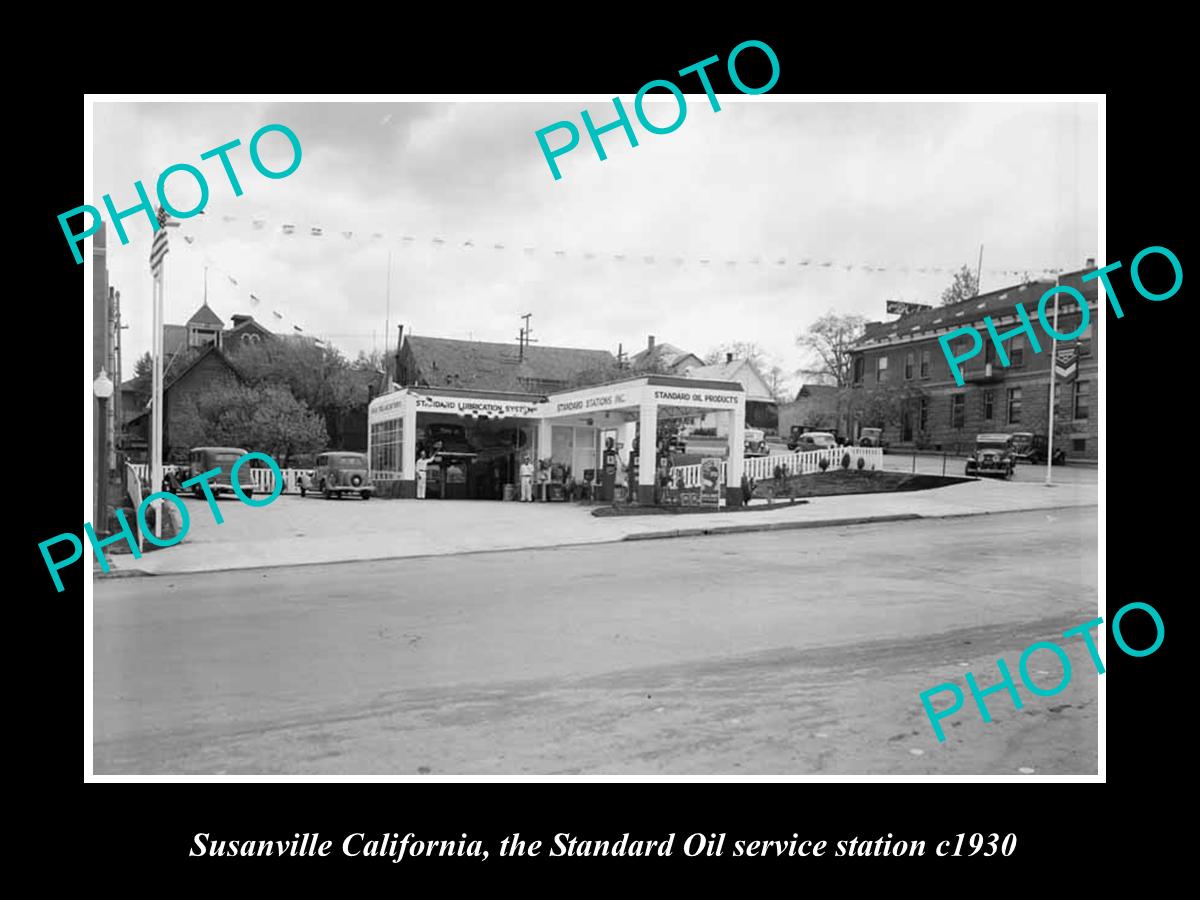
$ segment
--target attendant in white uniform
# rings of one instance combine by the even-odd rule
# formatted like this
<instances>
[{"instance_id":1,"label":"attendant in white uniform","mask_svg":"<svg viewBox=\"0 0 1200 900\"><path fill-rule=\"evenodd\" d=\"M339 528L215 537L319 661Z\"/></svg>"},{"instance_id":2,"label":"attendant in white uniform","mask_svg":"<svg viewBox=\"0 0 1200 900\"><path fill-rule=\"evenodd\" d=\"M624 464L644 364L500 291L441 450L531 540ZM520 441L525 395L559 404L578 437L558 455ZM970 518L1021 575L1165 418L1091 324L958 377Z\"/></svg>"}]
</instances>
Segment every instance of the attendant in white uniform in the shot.
<instances>
[{"instance_id":1,"label":"attendant in white uniform","mask_svg":"<svg viewBox=\"0 0 1200 900\"><path fill-rule=\"evenodd\" d=\"M419 451L418 458L416 462L417 488L417 499L425 499L426 495L426 485L428 461L425 456L425 452L423 449Z\"/></svg>"},{"instance_id":2,"label":"attendant in white uniform","mask_svg":"<svg viewBox=\"0 0 1200 900\"><path fill-rule=\"evenodd\" d=\"M527 454L524 458L519 470L522 502L532 502L533 498L532 489L533 485L534 469L529 456Z\"/></svg>"}]
</instances>

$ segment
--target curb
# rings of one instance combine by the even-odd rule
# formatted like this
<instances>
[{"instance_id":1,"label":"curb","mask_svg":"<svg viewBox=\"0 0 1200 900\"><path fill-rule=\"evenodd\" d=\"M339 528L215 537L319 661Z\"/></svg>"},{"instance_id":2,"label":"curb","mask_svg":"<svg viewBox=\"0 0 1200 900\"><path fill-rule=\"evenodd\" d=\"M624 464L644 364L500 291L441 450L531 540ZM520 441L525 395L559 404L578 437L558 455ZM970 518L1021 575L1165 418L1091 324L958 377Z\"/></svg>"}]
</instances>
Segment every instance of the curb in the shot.
<instances>
[{"instance_id":1,"label":"curb","mask_svg":"<svg viewBox=\"0 0 1200 900\"><path fill-rule=\"evenodd\" d=\"M1071 504L1058 506L979 512L947 513L938 515L900 514L853 517L807 521L718 526L632 534L608 540L575 542L563 544L539 545L525 547L466 550L453 553L431 553L349 560L318 561L284 564L279 563L183 572L150 572L138 569L125 569L108 573L93 572L94 581L139 577L183 577L304 566L331 565L351 565L412 559L424 559L450 556L551 550L590 547L629 541L638 541L752 532L794 530L918 520L930 520L1089 508L1097 508L1098 504Z\"/></svg>"},{"instance_id":2,"label":"curb","mask_svg":"<svg viewBox=\"0 0 1200 900\"><path fill-rule=\"evenodd\" d=\"M631 534L624 537L623 541L647 540L725 534L803 529L914 520L928 517L910 513L889 515L856 517L810 521L722 526L699 529L681 529L672 531Z\"/></svg>"}]
</instances>

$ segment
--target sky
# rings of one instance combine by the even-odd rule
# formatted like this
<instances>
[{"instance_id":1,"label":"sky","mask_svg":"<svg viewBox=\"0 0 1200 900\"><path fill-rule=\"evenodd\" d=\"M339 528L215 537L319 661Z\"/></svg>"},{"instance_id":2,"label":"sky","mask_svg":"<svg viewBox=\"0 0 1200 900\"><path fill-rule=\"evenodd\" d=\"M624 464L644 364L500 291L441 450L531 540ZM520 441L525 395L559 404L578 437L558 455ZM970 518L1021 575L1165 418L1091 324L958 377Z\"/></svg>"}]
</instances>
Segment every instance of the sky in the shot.
<instances>
[{"instance_id":1,"label":"sky","mask_svg":"<svg viewBox=\"0 0 1200 900\"><path fill-rule=\"evenodd\" d=\"M221 318L248 313L274 331L319 336L351 356L374 349L395 348L396 325L421 335L515 343L525 313L532 313L532 337L544 345L638 352L651 335L701 356L724 342L754 342L790 374L805 362L794 341L816 318L832 310L883 321L887 298L934 303L959 266L976 267L983 244L983 292L1020 281L994 270L1080 269L1098 251L1098 117L1095 103L946 103L800 102L784 97L719 95L720 112L702 95L688 95L684 123L671 134L651 134L630 113L638 147L619 128L601 136L608 158L600 161L580 120L586 108L598 127L616 118L611 100L444 102L97 102L94 107L92 206L109 192L118 211L137 203L133 182L140 179L152 197L160 171L187 162L203 172L211 192L204 212L168 232L165 322L183 324L205 298ZM108 226L109 282L121 293L125 370L151 345L150 223L141 213L124 220L130 242L123 246ZM268 180L253 167L247 145L258 128L277 122L292 128L303 147L300 166L286 178ZM565 119L577 125L581 143L557 159L563 178L554 180L534 132ZM167 197L181 211L195 205L200 191L188 173L168 178ZM279 171L292 160L287 139L273 132L259 144L264 165ZM245 193L235 196L217 158L201 161L200 154L235 139L242 143L228 155ZM650 121L666 126L679 112L671 98L645 104ZM547 138L555 149L568 138L562 129Z\"/></svg>"}]
</instances>

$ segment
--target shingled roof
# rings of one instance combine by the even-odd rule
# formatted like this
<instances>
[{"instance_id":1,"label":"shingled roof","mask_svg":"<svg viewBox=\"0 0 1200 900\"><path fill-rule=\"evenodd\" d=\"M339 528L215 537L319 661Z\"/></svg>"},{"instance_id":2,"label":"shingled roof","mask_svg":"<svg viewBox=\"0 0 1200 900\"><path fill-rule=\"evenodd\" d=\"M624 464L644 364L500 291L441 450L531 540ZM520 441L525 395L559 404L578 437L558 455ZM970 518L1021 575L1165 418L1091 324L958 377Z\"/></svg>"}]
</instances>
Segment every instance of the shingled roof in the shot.
<instances>
[{"instance_id":1,"label":"shingled roof","mask_svg":"<svg viewBox=\"0 0 1200 900\"><path fill-rule=\"evenodd\" d=\"M497 343L426 337L413 335L406 338L405 344L415 364L421 382L434 386L444 385L465 388L471 387L493 391L539 392L536 383L566 384L582 373L602 369L616 369L616 359L610 351L554 347L534 345L526 347L522 361L519 347L514 343Z\"/></svg>"},{"instance_id":2,"label":"shingled roof","mask_svg":"<svg viewBox=\"0 0 1200 900\"><path fill-rule=\"evenodd\" d=\"M880 342L897 341L909 337L926 336L974 325L982 325L983 317L990 316L995 320L1015 314L1015 305L1020 302L1031 319L1036 319L1037 304L1045 291L1054 286L1054 280L1039 280L1021 285L1015 285L986 293L956 304L919 311L890 322L874 322L866 324L863 335L854 343L856 347ZM1078 289L1091 304L1097 299L1096 280L1082 283L1081 276L1090 273L1094 269L1083 269L1060 276L1060 283ZM1073 308L1065 297L1062 302Z\"/></svg>"}]
</instances>

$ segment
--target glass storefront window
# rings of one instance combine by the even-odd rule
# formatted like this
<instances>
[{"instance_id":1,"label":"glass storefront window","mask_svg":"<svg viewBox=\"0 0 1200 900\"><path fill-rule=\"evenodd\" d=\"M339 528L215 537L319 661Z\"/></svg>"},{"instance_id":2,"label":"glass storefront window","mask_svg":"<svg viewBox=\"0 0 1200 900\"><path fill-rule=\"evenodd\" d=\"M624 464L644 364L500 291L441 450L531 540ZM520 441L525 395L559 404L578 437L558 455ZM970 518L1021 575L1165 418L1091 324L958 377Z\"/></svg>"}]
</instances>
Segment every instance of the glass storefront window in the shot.
<instances>
[{"instance_id":1,"label":"glass storefront window","mask_svg":"<svg viewBox=\"0 0 1200 900\"><path fill-rule=\"evenodd\" d=\"M372 423L370 431L370 465L372 478L382 480L397 479L401 478L401 466L403 447L403 418L396 418L387 421Z\"/></svg>"}]
</instances>

